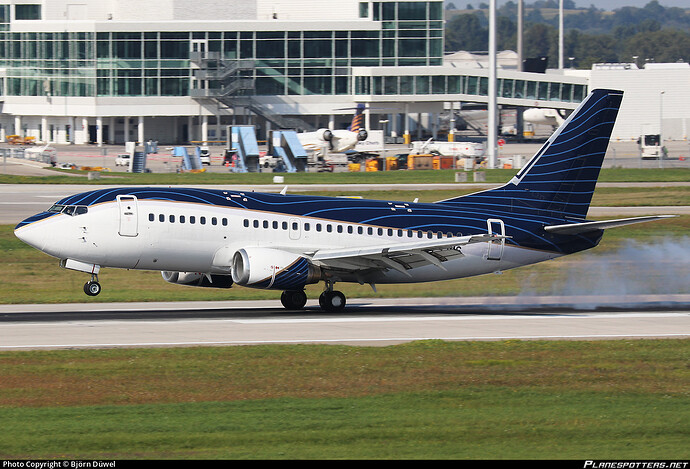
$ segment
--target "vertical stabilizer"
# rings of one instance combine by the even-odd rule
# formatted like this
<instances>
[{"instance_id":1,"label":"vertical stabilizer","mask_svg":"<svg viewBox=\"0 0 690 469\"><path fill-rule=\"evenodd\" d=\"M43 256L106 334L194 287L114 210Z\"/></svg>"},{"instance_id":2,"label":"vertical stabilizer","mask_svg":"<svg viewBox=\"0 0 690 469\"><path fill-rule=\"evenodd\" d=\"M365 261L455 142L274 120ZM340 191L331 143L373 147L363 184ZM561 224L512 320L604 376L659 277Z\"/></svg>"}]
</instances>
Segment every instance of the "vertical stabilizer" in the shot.
<instances>
[{"instance_id":1,"label":"vertical stabilizer","mask_svg":"<svg viewBox=\"0 0 690 469\"><path fill-rule=\"evenodd\" d=\"M443 202L485 203L499 209L511 211L524 209L554 216L582 219L586 217L623 95L623 91L595 89L591 93L548 140L522 170L507 184L499 188L449 200Z\"/></svg>"}]
</instances>

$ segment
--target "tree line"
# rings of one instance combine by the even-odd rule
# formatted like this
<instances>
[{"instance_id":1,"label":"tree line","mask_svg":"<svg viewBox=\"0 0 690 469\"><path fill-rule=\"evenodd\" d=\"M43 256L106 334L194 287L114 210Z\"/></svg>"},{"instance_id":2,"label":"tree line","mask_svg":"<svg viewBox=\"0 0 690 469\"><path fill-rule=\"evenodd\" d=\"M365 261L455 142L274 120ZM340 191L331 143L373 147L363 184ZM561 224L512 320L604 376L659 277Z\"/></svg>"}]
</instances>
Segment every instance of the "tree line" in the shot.
<instances>
[{"instance_id":1,"label":"tree line","mask_svg":"<svg viewBox=\"0 0 690 469\"><path fill-rule=\"evenodd\" d=\"M653 0L642 8L626 7L610 12L597 9L593 6L586 9L573 8L572 0L566 0L565 5L570 7L564 15L564 56L566 60L565 67L590 68L593 63L634 62L641 66L646 62L667 62L690 61L690 10L675 7L667 8ZM558 54L558 2L554 0L540 0L536 3L525 7L523 30L523 57L548 57L551 68L556 65ZM447 52L462 50L477 52L488 50L488 10L483 3L479 9L447 10L446 36L445 43ZM517 50L517 4L510 1L497 10L496 21L497 50Z\"/></svg>"}]
</instances>

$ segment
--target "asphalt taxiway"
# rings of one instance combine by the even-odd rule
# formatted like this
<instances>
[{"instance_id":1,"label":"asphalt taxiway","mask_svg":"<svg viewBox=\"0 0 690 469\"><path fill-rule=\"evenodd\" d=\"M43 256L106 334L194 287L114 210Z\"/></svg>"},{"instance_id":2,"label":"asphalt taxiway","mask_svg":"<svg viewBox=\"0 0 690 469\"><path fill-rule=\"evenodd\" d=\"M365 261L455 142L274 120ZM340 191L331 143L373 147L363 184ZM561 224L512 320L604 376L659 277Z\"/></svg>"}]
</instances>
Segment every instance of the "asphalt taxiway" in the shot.
<instances>
[{"instance_id":1,"label":"asphalt taxiway","mask_svg":"<svg viewBox=\"0 0 690 469\"><path fill-rule=\"evenodd\" d=\"M136 347L217 346L269 344L339 344L369 346L384 346L419 340L473 341L498 340L581 340L663 338L690 338L690 295L646 295L619 297L494 297L375 299L350 299L348 308L340 314L325 314L311 301L303 311L286 311L275 301L62 304L58 305L0 305L0 350L63 349Z\"/></svg>"}]
</instances>

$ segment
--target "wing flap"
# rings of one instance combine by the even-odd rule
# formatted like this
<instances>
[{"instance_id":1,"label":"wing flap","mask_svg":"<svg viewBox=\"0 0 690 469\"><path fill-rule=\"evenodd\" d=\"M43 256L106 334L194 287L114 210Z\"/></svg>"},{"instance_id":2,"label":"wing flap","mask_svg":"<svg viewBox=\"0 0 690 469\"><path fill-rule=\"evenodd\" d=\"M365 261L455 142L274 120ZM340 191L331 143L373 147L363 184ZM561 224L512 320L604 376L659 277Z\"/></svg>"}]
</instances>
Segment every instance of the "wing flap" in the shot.
<instances>
[{"instance_id":1,"label":"wing flap","mask_svg":"<svg viewBox=\"0 0 690 469\"><path fill-rule=\"evenodd\" d=\"M349 270L382 269L393 269L404 273L411 268L430 264L446 270L442 263L449 258L463 255L459 248L469 244L494 241L503 239L507 237L493 234L480 234L467 236L436 239L406 243L398 243L391 245L376 245L351 248L318 250L312 254L311 260L322 267Z\"/></svg>"},{"instance_id":2,"label":"wing flap","mask_svg":"<svg viewBox=\"0 0 690 469\"><path fill-rule=\"evenodd\" d=\"M660 215L656 216L650 216L611 220L589 222L558 225L545 226L544 230L550 233L570 235L575 235L600 230L633 224L659 220L662 219L677 217L677 215Z\"/></svg>"}]
</instances>

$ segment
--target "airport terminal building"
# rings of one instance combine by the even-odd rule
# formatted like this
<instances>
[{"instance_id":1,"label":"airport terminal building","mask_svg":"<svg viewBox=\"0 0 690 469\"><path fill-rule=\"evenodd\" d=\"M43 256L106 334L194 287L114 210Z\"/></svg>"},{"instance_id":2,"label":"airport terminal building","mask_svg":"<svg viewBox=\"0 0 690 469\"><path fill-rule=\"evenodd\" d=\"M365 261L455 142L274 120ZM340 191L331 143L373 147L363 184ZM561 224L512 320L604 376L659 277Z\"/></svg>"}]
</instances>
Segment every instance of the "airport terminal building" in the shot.
<instances>
[{"instance_id":1,"label":"airport terminal building","mask_svg":"<svg viewBox=\"0 0 690 469\"><path fill-rule=\"evenodd\" d=\"M449 109L461 109L465 103L487 103L489 71L481 65L452 62L444 54L444 14L443 1L275 0L137 0L0 0L0 141L11 135L32 136L38 142L86 144L153 140L167 144L225 140L226 125L252 123L262 139L271 128L346 128L357 103L367 103L366 127L385 130L388 135L401 136L422 128L435 129L437 117ZM592 85L592 73L531 73L505 67L498 71L498 104L507 107L555 107L566 111L574 109ZM690 98L671 95L686 92L687 85L667 93L668 108L662 117L655 100L653 125L687 111ZM689 71L667 74L687 83Z\"/></svg>"}]
</instances>

